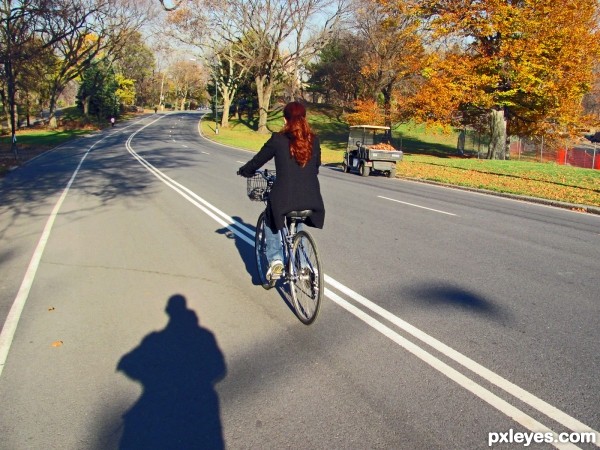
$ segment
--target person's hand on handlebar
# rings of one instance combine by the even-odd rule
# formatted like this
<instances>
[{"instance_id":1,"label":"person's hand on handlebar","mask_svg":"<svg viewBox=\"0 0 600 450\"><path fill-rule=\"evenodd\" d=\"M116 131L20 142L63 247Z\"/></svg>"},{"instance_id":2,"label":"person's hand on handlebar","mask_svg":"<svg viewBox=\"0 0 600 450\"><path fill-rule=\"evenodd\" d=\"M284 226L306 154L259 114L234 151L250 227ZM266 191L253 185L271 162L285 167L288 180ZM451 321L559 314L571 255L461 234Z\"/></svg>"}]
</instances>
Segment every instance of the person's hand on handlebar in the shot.
<instances>
[{"instance_id":1,"label":"person's hand on handlebar","mask_svg":"<svg viewBox=\"0 0 600 450\"><path fill-rule=\"evenodd\" d=\"M254 170L249 170L243 166L238 169L237 174L246 178L249 178L253 176L255 172Z\"/></svg>"}]
</instances>

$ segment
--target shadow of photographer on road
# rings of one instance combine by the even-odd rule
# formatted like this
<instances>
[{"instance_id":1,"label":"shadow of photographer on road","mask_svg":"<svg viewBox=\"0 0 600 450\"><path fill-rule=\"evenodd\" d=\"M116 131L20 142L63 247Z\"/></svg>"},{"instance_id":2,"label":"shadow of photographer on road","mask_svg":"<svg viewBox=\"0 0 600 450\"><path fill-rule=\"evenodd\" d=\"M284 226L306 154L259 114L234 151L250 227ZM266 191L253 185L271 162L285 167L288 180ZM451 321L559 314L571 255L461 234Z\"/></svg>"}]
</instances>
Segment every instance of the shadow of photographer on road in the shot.
<instances>
[{"instance_id":1,"label":"shadow of photographer on road","mask_svg":"<svg viewBox=\"0 0 600 450\"><path fill-rule=\"evenodd\" d=\"M124 426L119 449L191 449L198 448L223 449L224 445L220 417L219 398L213 386L226 375L225 361L213 334L200 326L196 312L187 308L185 296L174 295L168 299L166 311L170 318L168 324L163 330L147 335L137 347L122 357L116 368L133 380L140 382L143 388L142 396L123 416Z\"/></svg>"}]
</instances>

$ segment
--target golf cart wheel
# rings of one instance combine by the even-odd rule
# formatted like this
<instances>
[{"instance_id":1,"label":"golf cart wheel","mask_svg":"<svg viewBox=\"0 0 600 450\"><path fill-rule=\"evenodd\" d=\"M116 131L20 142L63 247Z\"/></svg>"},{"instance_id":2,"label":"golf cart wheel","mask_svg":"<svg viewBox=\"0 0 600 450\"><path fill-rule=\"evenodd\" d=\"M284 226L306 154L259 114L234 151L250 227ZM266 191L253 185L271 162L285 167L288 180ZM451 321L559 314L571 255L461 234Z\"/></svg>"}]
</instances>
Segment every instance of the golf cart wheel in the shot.
<instances>
[{"instance_id":1,"label":"golf cart wheel","mask_svg":"<svg viewBox=\"0 0 600 450\"><path fill-rule=\"evenodd\" d=\"M359 172L361 176L365 177L370 175L371 170L372 169L363 162L360 166L359 168Z\"/></svg>"}]
</instances>

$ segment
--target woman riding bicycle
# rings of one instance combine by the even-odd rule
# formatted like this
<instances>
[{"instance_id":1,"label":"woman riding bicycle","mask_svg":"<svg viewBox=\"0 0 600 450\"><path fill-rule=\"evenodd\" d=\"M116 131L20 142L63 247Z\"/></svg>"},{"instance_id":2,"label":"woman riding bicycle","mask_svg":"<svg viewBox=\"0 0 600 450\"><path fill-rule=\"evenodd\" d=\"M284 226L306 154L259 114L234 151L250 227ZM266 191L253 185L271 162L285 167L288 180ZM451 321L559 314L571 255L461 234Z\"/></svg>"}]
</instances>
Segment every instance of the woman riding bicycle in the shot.
<instances>
[{"instance_id":1,"label":"woman riding bicycle","mask_svg":"<svg viewBox=\"0 0 600 450\"><path fill-rule=\"evenodd\" d=\"M324 223L325 211L318 178L318 173L321 162L321 152L319 139L312 131L306 119L306 109L300 102L290 102L283 108L284 126L280 132L274 133L257 154L247 163L238 170L238 174L250 178L260 167L275 157L276 178L271 191L267 208L265 235L266 241L266 256L269 262L268 278L275 278L281 275L283 268L283 255L278 233L284 226L286 214L291 211L302 210L312 210L313 212L305 221L306 225L322 229Z\"/></svg>"}]
</instances>

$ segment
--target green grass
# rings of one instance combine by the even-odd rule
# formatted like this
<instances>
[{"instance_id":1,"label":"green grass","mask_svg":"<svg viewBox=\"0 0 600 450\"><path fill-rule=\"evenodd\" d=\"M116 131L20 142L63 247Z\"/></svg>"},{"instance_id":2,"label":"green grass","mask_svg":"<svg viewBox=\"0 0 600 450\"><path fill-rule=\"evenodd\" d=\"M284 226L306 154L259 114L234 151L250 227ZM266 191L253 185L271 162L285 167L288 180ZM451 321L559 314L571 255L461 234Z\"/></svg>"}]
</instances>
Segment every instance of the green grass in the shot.
<instances>
[{"instance_id":1,"label":"green grass","mask_svg":"<svg viewBox=\"0 0 600 450\"><path fill-rule=\"evenodd\" d=\"M542 163L506 160L491 160L456 157L457 132L434 129L416 124L403 124L394 130L395 143L402 146L405 153L404 161L398 164L398 176L489 190L592 206L600 206L600 171L559 165L552 163ZM339 109L318 105L309 107L309 122L321 139L323 164L341 165L348 138L348 125L343 119L343 112ZM209 118L201 123L204 134L209 138L231 146L258 151L270 135L254 132L254 123L232 120L229 129L220 129L219 135L214 134L214 123ZM284 123L278 110L269 116L268 127L270 131L280 130Z\"/></svg>"},{"instance_id":2,"label":"green grass","mask_svg":"<svg viewBox=\"0 0 600 450\"><path fill-rule=\"evenodd\" d=\"M62 130L58 131L46 130L30 130L23 132L17 134L17 143L19 147L27 146L46 148L52 148L70 139L84 134L90 131L84 130L75 129L73 130ZM10 151L11 141L11 136L2 136L0 139L0 149L5 150L7 147Z\"/></svg>"},{"instance_id":3,"label":"green grass","mask_svg":"<svg viewBox=\"0 0 600 450\"><path fill-rule=\"evenodd\" d=\"M496 160L487 160L472 158L435 158L425 155L409 155L411 161L442 167L448 167L460 169L466 172L473 172L519 178L529 180L549 182L567 186L596 190L600 189L600 171L561 165L553 163L540 163L520 161Z\"/></svg>"}]
</instances>

